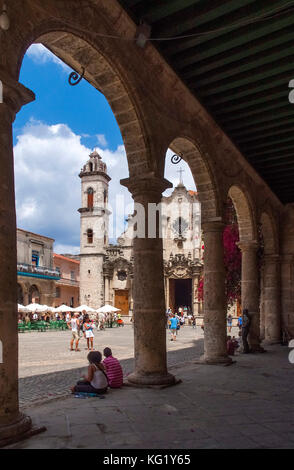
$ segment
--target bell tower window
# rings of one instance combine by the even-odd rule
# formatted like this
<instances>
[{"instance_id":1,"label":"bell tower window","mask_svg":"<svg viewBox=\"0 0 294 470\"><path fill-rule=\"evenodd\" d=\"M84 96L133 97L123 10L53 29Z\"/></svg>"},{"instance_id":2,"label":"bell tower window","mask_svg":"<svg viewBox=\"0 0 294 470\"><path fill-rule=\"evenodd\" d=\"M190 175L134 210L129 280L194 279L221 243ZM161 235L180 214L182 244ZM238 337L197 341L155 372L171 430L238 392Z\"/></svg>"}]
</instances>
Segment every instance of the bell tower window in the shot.
<instances>
[{"instance_id":1,"label":"bell tower window","mask_svg":"<svg viewBox=\"0 0 294 470\"><path fill-rule=\"evenodd\" d=\"M87 242L90 244L94 243L93 242L93 231L92 229L88 229L87 232Z\"/></svg>"},{"instance_id":2,"label":"bell tower window","mask_svg":"<svg viewBox=\"0 0 294 470\"><path fill-rule=\"evenodd\" d=\"M87 207L89 208L93 208L93 192L94 194L93 188L88 188L87 191Z\"/></svg>"}]
</instances>

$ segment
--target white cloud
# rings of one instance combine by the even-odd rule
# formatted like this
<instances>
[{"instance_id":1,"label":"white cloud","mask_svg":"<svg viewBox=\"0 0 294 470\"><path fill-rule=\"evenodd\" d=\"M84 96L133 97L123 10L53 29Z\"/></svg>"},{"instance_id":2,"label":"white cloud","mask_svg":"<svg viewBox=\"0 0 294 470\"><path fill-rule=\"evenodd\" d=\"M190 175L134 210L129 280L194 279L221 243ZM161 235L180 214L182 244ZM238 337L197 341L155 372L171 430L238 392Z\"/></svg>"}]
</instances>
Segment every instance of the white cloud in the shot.
<instances>
[{"instance_id":1,"label":"white cloud","mask_svg":"<svg viewBox=\"0 0 294 470\"><path fill-rule=\"evenodd\" d=\"M78 245L76 246L63 244L55 243L54 248L54 252L58 254L73 254L75 255L80 253L80 246Z\"/></svg>"},{"instance_id":2,"label":"white cloud","mask_svg":"<svg viewBox=\"0 0 294 470\"><path fill-rule=\"evenodd\" d=\"M55 238L56 242L55 249L68 251L72 248L75 254L79 245L80 230L79 215L77 210L81 205L81 181L78 175L82 166L87 160L91 150L81 144L81 136L77 135L65 124L47 125L41 122L31 120L17 137L17 142L14 148L17 220L18 227ZM131 199L128 191L119 184L119 179L128 176L128 170L124 147L120 145L115 152L107 149L97 149L108 167L109 174L112 178L110 185L110 203L115 209L115 195L123 193L129 202ZM122 232L124 226L123 215L119 223Z\"/></svg>"},{"instance_id":3,"label":"white cloud","mask_svg":"<svg viewBox=\"0 0 294 470\"><path fill-rule=\"evenodd\" d=\"M66 72L70 72L72 69L69 67L61 60L49 50L44 46L42 44L36 43L38 44L33 44L28 48L27 53L28 57L30 57L33 61L39 65L49 63L47 62L52 62L57 64Z\"/></svg>"},{"instance_id":4,"label":"white cloud","mask_svg":"<svg viewBox=\"0 0 294 470\"><path fill-rule=\"evenodd\" d=\"M97 136L96 136L98 141L98 145L99 144L103 147L107 147L108 143L107 145L107 141L104 134L97 134Z\"/></svg>"},{"instance_id":5,"label":"white cloud","mask_svg":"<svg viewBox=\"0 0 294 470\"><path fill-rule=\"evenodd\" d=\"M80 225L80 216L77 210L81 205L81 181L78 175L81 168L88 159L91 150L81 143L81 136L76 134L65 124L50 125L31 119L17 137L17 142L14 148L15 162L16 201L18 227L55 238L55 251L59 253L65 252L75 254L79 252ZM97 151L107 165L108 173L112 179L109 184L109 202L113 215L110 219L110 230L111 242L125 230L125 217L133 211L133 201L128 190L120 185L120 179L128 177L128 166L124 146L120 144L115 151L97 147ZM195 189L194 181L188 166L185 162L175 166L169 162L172 151L167 151L165 177L176 186L179 181L179 167L185 169L183 180L187 189ZM165 194L169 193L173 190L167 190Z\"/></svg>"}]
</instances>

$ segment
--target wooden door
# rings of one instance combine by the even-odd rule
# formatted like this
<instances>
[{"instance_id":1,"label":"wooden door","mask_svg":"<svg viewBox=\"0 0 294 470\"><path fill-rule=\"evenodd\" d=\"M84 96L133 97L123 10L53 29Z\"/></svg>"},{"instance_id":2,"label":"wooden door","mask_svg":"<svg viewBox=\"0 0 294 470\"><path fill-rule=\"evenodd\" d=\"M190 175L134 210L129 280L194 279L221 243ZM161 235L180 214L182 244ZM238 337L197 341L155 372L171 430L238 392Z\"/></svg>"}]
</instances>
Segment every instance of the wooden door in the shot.
<instances>
[{"instance_id":1,"label":"wooden door","mask_svg":"<svg viewBox=\"0 0 294 470\"><path fill-rule=\"evenodd\" d=\"M115 290L115 307L120 309L122 311L117 313L119 313L122 315L129 315L129 309L128 290L126 289L124 290Z\"/></svg>"}]
</instances>

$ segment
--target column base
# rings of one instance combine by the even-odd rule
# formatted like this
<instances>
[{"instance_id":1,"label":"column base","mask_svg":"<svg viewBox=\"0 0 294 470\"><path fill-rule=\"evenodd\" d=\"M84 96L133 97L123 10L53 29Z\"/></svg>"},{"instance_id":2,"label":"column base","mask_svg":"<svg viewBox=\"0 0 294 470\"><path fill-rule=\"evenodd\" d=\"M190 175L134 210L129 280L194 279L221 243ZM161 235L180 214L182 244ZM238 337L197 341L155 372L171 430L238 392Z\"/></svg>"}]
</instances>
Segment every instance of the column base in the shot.
<instances>
[{"instance_id":1,"label":"column base","mask_svg":"<svg viewBox=\"0 0 294 470\"><path fill-rule=\"evenodd\" d=\"M233 363L234 362L230 356L223 356L207 357L204 355L203 354L200 358L199 363L204 364L210 365L225 364L229 365Z\"/></svg>"},{"instance_id":2,"label":"column base","mask_svg":"<svg viewBox=\"0 0 294 470\"><path fill-rule=\"evenodd\" d=\"M255 346L250 346L250 353L263 353L268 352L260 345L253 345Z\"/></svg>"},{"instance_id":3,"label":"column base","mask_svg":"<svg viewBox=\"0 0 294 470\"><path fill-rule=\"evenodd\" d=\"M16 442L23 439L26 434L32 429L32 422L30 417L20 413L17 420L11 424L0 426L0 447Z\"/></svg>"},{"instance_id":4,"label":"column base","mask_svg":"<svg viewBox=\"0 0 294 470\"><path fill-rule=\"evenodd\" d=\"M267 346L265 345L270 345L281 344L281 339L265 339L262 341L262 345Z\"/></svg>"},{"instance_id":5,"label":"column base","mask_svg":"<svg viewBox=\"0 0 294 470\"><path fill-rule=\"evenodd\" d=\"M127 376L128 385L134 385L140 387L166 387L174 385L180 382L175 378L172 374L168 373L164 375L151 374L149 375L142 375L135 372Z\"/></svg>"}]
</instances>

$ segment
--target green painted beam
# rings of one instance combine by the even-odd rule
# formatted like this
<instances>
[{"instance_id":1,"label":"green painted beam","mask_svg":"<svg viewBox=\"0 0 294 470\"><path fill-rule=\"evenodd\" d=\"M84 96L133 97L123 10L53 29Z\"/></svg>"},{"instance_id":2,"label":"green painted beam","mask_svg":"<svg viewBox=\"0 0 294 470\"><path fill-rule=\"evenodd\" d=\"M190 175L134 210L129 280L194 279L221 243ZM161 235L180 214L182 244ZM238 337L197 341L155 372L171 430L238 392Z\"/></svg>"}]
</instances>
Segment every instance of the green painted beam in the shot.
<instances>
[{"instance_id":1,"label":"green painted beam","mask_svg":"<svg viewBox=\"0 0 294 470\"><path fill-rule=\"evenodd\" d=\"M248 143L257 142L265 138L267 138L273 136L294 133L294 118L291 123L285 127L277 125L277 127L273 128L273 129L256 133L257 132L252 132L249 136L243 137L238 137L234 136L234 140L238 141L238 145L245 144L243 143L250 142Z\"/></svg>"},{"instance_id":2,"label":"green painted beam","mask_svg":"<svg viewBox=\"0 0 294 470\"><path fill-rule=\"evenodd\" d=\"M290 151L285 151L285 152L278 149L269 154L268 154L264 157L260 156L256 158L253 158L249 157L248 160L253 166L256 165L270 163L270 164L275 163L282 162L284 159L293 158L294 153L291 147Z\"/></svg>"},{"instance_id":3,"label":"green painted beam","mask_svg":"<svg viewBox=\"0 0 294 470\"><path fill-rule=\"evenodd\" d=\"M225 65L233 64L235 62L244 59L253 55L270 49L279 46L284 48L286 43L294 40L294 36L293 25L290 27L277 31L269 36L263 36L246 44L245 48L243 44L241 46L228 49L223 52L216 55L213 55L203 60L197 55L192 56L192 51L180 54L178 58L174 56L169 57L174 61L176 69L181 72L181 76L189 77L201 75L208 72L212 73ZM183 62L183 56L190 60L191 66L186 66ZM248 35L247 39L250 40L250 36ZM197 67L195 67L195 63L197 63ZM201 54L202 50L198 52ZM206 48L205 51L207 53Z\"/></svg>"},{"instance_id":4,"label":"green painted beam","mask_svg":"<svg viewBox=\"0 0 294 470\"><path fill-rule=\"evenodd\" d=\"M238 100L239 98L246 97L250 97L250 95L256 94L259 92L264 92L267 90L270 95L270 89L282 86L284 86L287 90L290 79L292 79L292 74L287 71L280 75L278 79L276 77L274 81L268 79L242 87L239 87L243 89L230 90L226 93L221 93L217 95L213 96L206 96L206 105L214 104L213 105L224 103L228 101ZM191 90L195 93L196 97L199 96L201 100L203 96L196 87L196 86L190 86Z\"/></svg>"},{"instance_id":5,"label":"green painted beam","mask_svg":"<svg viewBox=\"0 0 294 470\"><path fill-rule=\"evenodd\" d=\"M248 0L211 0L208 2L201 2L200 5L195 5L188 8L179 14L173 15L169 18L154 25L154 32L153 37L171 37L184 34L196 27L206 24L208 30L226 26L231 29L232 28L231 24L235 19L236 21L244 19L244 13L247 8L247 13L249 16L249 5L253 4L251 17L257 12L268 11L273 9L269 7L260 9L260 1ZM233 12L237 12L234 16ZM226 20L222 17L226 16Z\"/></svg>"},{"instance_id":6,"label":"green painted beam","mask_svg":"<svg viewBox=\"0 0 294 470\"><path fill-rule=\"evenodd\" d=\"M277 175L277 177L267 177L266 180L270 182L270 185L275 184L281 183L285 183L285 177L281 176L282 175ZM294 170L289 172L288 173L288 179L290 175L292 179L294 176ZM293 195L294 193L294 186L293 188ZM283 193L283 189L282 187L282 191Z\"/></svg>"},{"instance_id":7,"label":"green painted beam","mask_svg":"<svg viewBox=\"0 0 294 470\"><path fill-rule=\"evenodd\" d=\"M258 159L257 157L269 154L271 154L272 150L272 146L270 149L268 149L252 153L249 154L249 158L251 162L256 159L256 160ZM292 145L281 145L283 146L279 146L278 151L290 150L294 152L294 146Z\"/></svg>"},{"instance_id":8,"label":"green painted beam","mask_svg":"<svg viewBox=\"0 0 294 470\"><path fill-rule=\"evenodd\" d=\"M294 62L293 64L294 54L292 57L288 57L277 62L271 66L264 66L262 69L258 68L252 71L241 74L230 80L226 80L223 82L219 82L218 86L198 86L197 79L193 84L198 87L196 88L202 97L216 95L227 91L231 91L237 89L261 82L278 79L282 74L286 72L291 80L294 76ZM193 83L189 81L188 80L188 84Z\"/></svg>"},{"instance_id":9,"label":"green painted beam","mask_svg":"<svg viewBox=\"0 0 294 470\"><path fill-rule=\"evenodd\" d=\"M286 125L291 122L292 122L291 118L287 117L288 118L276 120L278 121L276 123L275 121L258 126L254 126L252 129L249 125L246 129L242 128L240 130L236 131L230 131L230 136L237 140L243 136L250 136L253 132L257 132L266 131L271 129L275 129L277 126L281 126Z\"/></svg>"},{"instance_id":10,"label":"green painted beam","mask_svg":"<svg viewBox=\"0 0 294 470\"><path fill-rule=\"evenodd\" d=\"M278 147L286 142L288 143L293 142L293 148L294 146L294 134L293 132L285 136L281 137L277 136L269 137L267 139L263 139L263 141L258 143L259 142L254 141L254 142L240 145L239 141L238 144L241 148L243 148L246 153L251 151L255 152L256 150L261 148L264 149L276 147Z\"/></svg>"},{"instance_id":11,"label":"green painted beam","mask_svg":"<svg viewBox=\"0 0 294 470\"><path fill-rule=\"evenodd\" d=\"M285 103L288 103L288 98L289 90L280 99L276 100L268 100L267 103L262 103L264 104L259 106L256 104L248 108L244 111L238 112L234 111L229 114L220 113L215 113L212 107L212 113L219 119L222 124L229 125L230 123L240 119L244 119L249 118L262 112L267 112L275 110L275 112L282 108L285 108Z\"/></svg>"},{"instance_id":12,"label":"green painted beam","mask_svg":"<svg viewBox=\"0 0 294 470\"><path fill-rule=\"evenodd\" d=\"M284 174L286 177L289 172L290 171L294 171L294 160L292 163L287 165L285 164L283 168L279 167L281 168L274 167L276 168L263 169L262 171L263 177L270 177L271 174L280 175Z\"/></svg>"},{"instance_id":13,"label":"green painted beam","mask_svg":"<svg viewBox=\"0 0 294 470\"><path fill-rule=\"evenodd\" d=\"M221 68L213 73L209 72L205 74L196 77L197 87L205 86L223 81L231 81L238 77L244 77L252 74L257 77L257 80L264 77L265 72L270 70L279 69L284 63L289 65L289 62L293 62L293 42L287 45L289 46L282 49L278 46L270 51L265 51L255 56L251 56L241 61L237 61L233 64ZM185 80L186 78L185 72L182 75ZM260 69L263 72L259 73Z\"/></svg>"},{"instance_id":14,"label":"green painted beam","mask_svg":"<svg viewBox=\"0 0 294 470\"><path fill-rule=\"evenodd\" d=\"M189 48L190 50L189 57L193 48L195 55L197 61L203 60L209 57L217 55L234 48L243 46L256 40L265 37L269 37L273 34L293 25L293 16L286 14L264 22L256 23L252 25L242 27L228 33L222 32L174 41L171 43L162 43L161 46L165 56L176 61L180 59ZM201 28L198 28L195 33L200 32L201 34ZM204 43L206 47L198 47ZM202 33L206 29L202 28Z\"/></svg>"},{"instance_id":15,"label":"green painted beam","mask_svg":"<svg viewBox=\"0 0 294 470\"><path fill-rule=\"evenodd\" d=\"M281 168L290 167L294 167L294 155L292 155L288 158L284 158L280 160L282 161L276 161L260 163L257 165L255 162L255 168L258 172L265 171L268 169L270 171Z\"/></svg>"},{"instance_id":16,"label":"green painted beam","mask_svg":"<svg viewBox=\"0 0 294 470\"><path fill-rule=\"evenodd\" d=\"M289 89L285 90L284 86L270 90L270 95L267 91L258 93L249 97L238 98L231 102L231 105L228 101L225 106L221 107L216 105L214 109L212 102L210 106L215 117L216 116L225 116L226 114L230 115L234 115L234 112L241 110L254 109L258 106L263 106L268 103L274 102L277 100L283 99L287 97L289 93Z\"/></svg>"},{"instance_id":17,"label":"green painted beam","mask_svg":"<svg viewBox=\"0 0 294 470\"><path fill-rule=\"evenodd\" d=\"M147 2L143 2L134 8L134 12L138 18L144 19L147 23L152 25L156 22L175 14L180 12L188 7L195 6L203 0L179 0L157 1L159 0L151 1L150 0Z\"/></svg>"},{"instance_id":18,"label":"green painted beam","mask_svg":"<svg viewBox=\"0 0 294 470\"><path fill-rule=\"evenodd\" d=\"M253 118L248 120L239 120L234 123L232 123L228 126L225 127L231 131L239 129L243 129L254 128L256 124L270 123L274 121L275 122L282 118L289 117L294 117L294 106L289 105L284 107L283 111L279 111L279 113L269 113L265 114L261 113Z\"/></svg>"}]
</instances>

